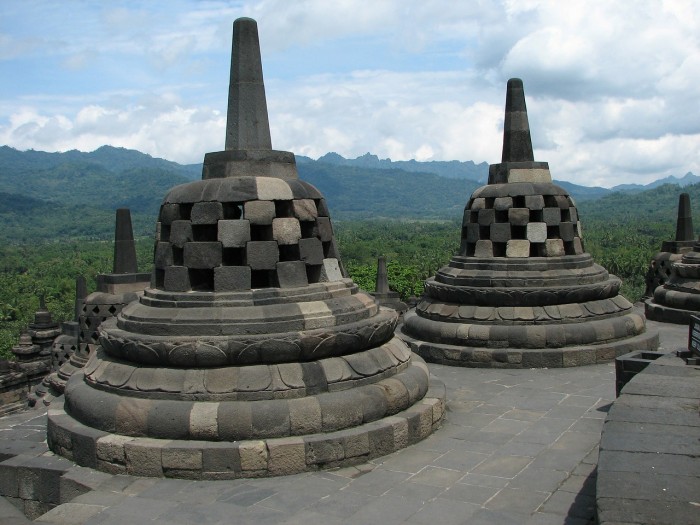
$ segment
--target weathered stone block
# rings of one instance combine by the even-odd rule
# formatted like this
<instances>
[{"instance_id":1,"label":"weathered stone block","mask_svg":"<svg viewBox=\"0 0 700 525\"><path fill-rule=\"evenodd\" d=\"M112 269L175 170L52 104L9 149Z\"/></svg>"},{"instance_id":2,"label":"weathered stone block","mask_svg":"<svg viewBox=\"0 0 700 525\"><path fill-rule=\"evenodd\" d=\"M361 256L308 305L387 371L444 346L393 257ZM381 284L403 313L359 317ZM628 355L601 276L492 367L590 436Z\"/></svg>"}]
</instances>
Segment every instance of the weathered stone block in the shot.
<instances>
[{"instance_id":1,"label":"weathered stone block","mask_svg":"<svg viewBox=\"0 0 700 525\"><path fill-rule=\"evenodd\" d=\"M512 197L495 197L493 208L500 211L507 210L513 207L513 202Z\"/></svg>"},{"instance_id":2,"label":"weathered stone block","mask_svg":"<svg viewBox=\"0 0 700 525\"><path fill-rule=\"evenodd\" d=\"M322 264L324 256L322 244L320 240L316 238L306 238L304 239L300 239L299 243L300 257L307 265L318 265Z\"/></svg>"},{"instance_id":3,"label":"weathered stone block","mask_svg":"<svg viewBox=\"0 0 700 525\"><path fill-rule=\"evenodd\" d=\"M164 270L164 287L166 291L182 292L189 291L191 288L188 270L185 266L167 266Z\"/></svg>"},{"instance_id":4,"label":"weathered stone block","mask_svg":"<svg viewBox=\"0 0 700 525\"><path fill-rule=\"evenodd\" d=\"M239 446L239 452L240 456L241 468L244 471L252 471L267 470L268 458L268 451L264 441L242 441Z\"/></svg>"},{"instance_id":5,"label":"weathered stone block","mask_svg":"<svg viewBox=\"0 0 700 525\"><path fill-rule=\"evenodd\" d=\"M279 261L279 251L277 242L273 241L249 241L246 246L246 250L247 262L251 269L256 270L271 270L276 268L276 265Z\"/></svg>"},{"instance_id":6,"label":"weathered stone block","mask_svg":"<svg viewBox=\"0 0 700 525\"><path fill-rule=\"evenodd\" d=\"M250 227L250 221L246 220L220 220L218 223L218 239L224 248L237 247L245 247L247 242L251 240Z\"/></svg>"},{"instance_id":7,"label":"weathered stone block","mask_svg":"<svg viewBox=\"0 0 700 525\"><path fill-rule=\"evenodd\" d=\"M198 444L192 443L192 447L183 447L181 444L176 447L172 445L162 449L162 465L164 469L191 470L202 470L202 452Z\"/></svg>"},{"instance_id":8,"label":"weathered stone block","mask_svg":"<svg viewBox=\"0 0 700 525\"><path fill-rule=\"evenodd\" d=\"M322 428L322 422L321 409L316 397L305 397L304 398L292 399L288 402L290 417L291 435L303 435L321 432Z\"/></svg>"},{"instance_id":9,"label":"weathered stone block","mask_svg":"<svg viewBox=\"0 0 700 525\"><path fill-rule=\"evenodd\" d=\"M244 219L250 221L250 224L261 225L271 225L276 215L274 202L270 201L250 201L244 203Z\"/></svg>"},{"instance_id":10,"label":"weathered stone block","mask_svg":"<svg viewBox=\"0 0 700 525\"><path fill-rule=\"evenodd\" d=\"M191 223L197 225L215 224L220 220L224 218L223 211L223 206L221 202L198 202L193 205L191 213Z\"/></svg>"},{"instance_id":11,"label":"weathered stone block","mask_svg":"<svg viewBox=\"0 0 700 525\"><path fill-rule=\"evenodd\" d=\"M132 475L139 476L163 477L162 459L161 455L163 442L165 441L147 438L140 438L124 445L127 465L127 472Z\"/></svg>"},{"instance_id":12,"label":"weathered stone block","mask_svg":"<svg viewBox=\"0 0 700 525\"><path fill-rule=\"evenodd\" d=\"M296 199L292 201L292 206L294 211L294 215L298 220L303 221L313 221L318 215L317 207L313 199Z\"/></svg>"},{"instance_id":13,"label":"weathered stone block","mask_svg":"<svg viewBox=\"0 0 700 525\"><path fill-rule=\"evenodd\" d=\"M488 240L477 240L475 248L475 257L484 258L488 258L493 257L493 246L492 241Z\"/></svg>"},{"instance_id":14,"label":"weathered stone block","mask_svg":"<svg viewBox=\"0 0 700 525\"><path fill-rule=\"evenodd\" d=\"M318 217L316 220L316 225L318 232L319 237L322 242L326 242L330 241L333 237L333 231L331 222L328 217Z\"/></svg>"},{"instance_id":15,"label":"weathered stone block","mask_svg":"<svg viewBox=\"0 0 700 525\"><path fill-rule=\"evenodd\" d=\"M516 258L520 258L529 257L530 251L530 241L526 240L517 239L513 239L508 241L506 249L506 257Z\"/></svg>"},{"instance_id":16,"label":"weathered stone block","mask_svg":"<svg viewBox=\"0 0 700 525\"><path fill-rule=\"evenodd\" d=\"M550 257L557 257L565 255L565 251L563 241L560 239L547 239L545 242L545 256Z\"/></svg>"},{"instance_id":17,"label":"weathered stone block","mask_svg":"<svg viewBox=\"0 0 700 525\"><path fill-rule=\"evenodd\" d=\"M287 288L304 286L308 285L308 280L306 270L306 264L302 261L286 261L284 262L278 262L276 266L277 270L278 283L280 288Z\"/></svg>"},{"instance_id":18,"label":"weathered stone block","mask_svg":"<svg viewBox=\"0 0 700 525\"><path fill-rule=\"evenodd\" d=\"M180 218L179 213L179 204L167 203L169 204L163 204L160 211L159 221L165 225L169 225Z\"/></svg>"},{"instance_id":19,"label":"weathered stone block","mask_svg":"<svg viewBox=\"0 0 700 525\"><path fill-rule=\"evenodd\" d=\"M274 218L272 224L273 238L279 245L293 245L298 243L301 238L301 230L299 220L292 218Z\"/></svg>"},{"instance_id":20,"label":"weathered stone block","mask_svg":"<svg viewBox=\"0 0 700 525\"><path fill-rule=\"evenodd\" d=\"M527 224L526 231L526 236L528 241L538 243L544 243L547 239L547 227L546 223L540 222L532 222Z\"/></svg>"},{"instance_id":21,"label":"weathered stone block","mask_svg":"<svg viewBox=\"0 0 700 525\"><path fill-rule=\"evenodd\" d=\"M562 222L559 226L559 231L560 237L563 241L568 242L573 241L574 237L574 227L573 223L569 222Z\"/></svg>"},{"instance_id":22,"label":"weathered stone block","mask_svg":"<svg viewBox=\"0 0 700 525\"><path fill-rule=\"evenodd\" d=\"M169 241L175 246L182 248L184 247L185 243L193 241L191 222L183 220L177 220L172 222Z\"/></svg>"},{"instance_id":23,"label":"weathered stone block","mask_svg":"<svg viewBox=\"0 0 700 525\"><path fill-rule=\"evenodd\" d=\"M323 259L323 263L321 269L321 275L320 282L328 282L337 281L343 279L342 271L339 266L338 260L334 258L327 258Z\"/></svg>"},{"instance_id":24,"label":"weathered stone block","mask_svg":"<svg viewBox=\"0 0 700 525\"><path fill-rule=\"evenodd\" d=\"M198 269L211 269L221 265L222 261L222 246L220 242L190 242L185 244L184 249L184 265L189 268Z\"/></svg>"},{"instance_id":25,"label":"weathered stone block","mask_svg":"<svg viewBox=\"0 0 700 525\"><path fill-rule=\"evenodd\" d=\"M125 445L135 439L132 437L115 434L109 434L109 435L99 438L96 444L96 455L99 460L124 465L126 464Z\"/></svg>"},{"instance_id":26,"label":"weathered stone block","mask_svg":"<svg viewBox=\"0 0 700 525\"><path fill-rule=\"evenodd\" d=\"M483 226L489 225L495 221L495 209L480 209L478 216L478 223Z\"/></svg>"},{"instance_id":27,"label":"weathered stone block","mask_svg":"<svg viewBox=\"0 0 700 525\"><path fill-rule=\"evenodd\" d=\"M246 290L251 288L251 268L248 266L221 266L214 269L214 291L219 292Z\"/></svg>"},{"instance_id":28,"label":"weathered stone block","mask_svg":"<svg viewBox=\"0 0 700 525\"><path fill-rule=\"evenodd\" d=\"M233 446L229 443L208 443L202 450L202 471L207 472L229 473L234 474L241 472L241 465L239 449Z\"/></svg>"},{"instance_id":29,"label":"weathered stone block","mask_svg":"<svg viewBox=\"0 0 700 525\"><path fill-rule=\"evenodd\" d=\"M490 234L489 234L491 242L498 242L505 243L511 239L511 223L492 223L490 226Z\"/></svg>"},{"instance_id":30,"label":"weathered stone block","mask_svg":"<svg viewBox=\"0 0 700 525\"><path fill-rule=\"evenodd\" d=\"M579 237L575 237L573 241L574 253L578 255L584 253L584 249L580 238Z\"/></svg>"},{"instance_id":31,"label":"weathered stone block","mask_svg":"<svg viewBox=\"0 0 700 525\"><path fill-rule=\"evenodd\" d=\"M472 210L479 210L484 209L486 205L485 198L474 198L472 202L470 208Z\"/></svg>"},{"instance_id":32,"label":"weathered stone block","mask_svg":"<svg viewBox=\"0 0 700 525\"><path fill-rule=\"evenodd\" d=\"M541 195L529 195L525 197L525 207L531 210L542 210L544 207L544 197Z\"/></svg>"},{"instance_id":33,"label":"weathered stone block","mask_svg":"<svg viewBox=\"0 0 700 525\"><path fill-rule=\"evenodd\" d=\"M547 225L552 226L560 224L561 220L561 210L558 208L544 208L542 211L543 216L543 220Z\"/></svg>"},{"instance_id":34,"label":"weathered stone block","mask_svg":"<svg viewBox=\"0 0 700 525\"><path fill-rule=\"evenodd\" d=\"M529 221L529 215L530 211L526 208L510 208L508 211L508 220L511 225L520 226L525 226Z\"/></svg>"},{"instance_id":35,"label":"weathered stone block","mask_svg":"<svg viewBox=\"0 0 700 525\"><path fill-rule=\"evenodd\" d=\"M468 223L464 229L465 231L464 236L465 234L466 241L472 243L476 243L480 238L480 229L478 224Z\"/></svg>"},{"instance_id":36,"label":"weathered stone block","mask_svg":"<svg viewBox=\"0 0 700 525\"><path fill-rule=\"evenodd\" d=\"M173 264L173 258L172 249L170 243L164 242L158 242L156 245L154 260L154 263L157 268L163 268Z\"/></svg>"},{"instance_id":37,"label":"weathered stone block","mask_svg":"<svg viewBox=\"0 0 700 525\"><path fill-rule=\"evenodd\" d=\"M289 437L268 440L268 445L269 457L268 466L270 474L275 475L286 475L300 472L306 470L306 462L305 447L303 439L298 437Z\"/></svg>"}]
</instances>

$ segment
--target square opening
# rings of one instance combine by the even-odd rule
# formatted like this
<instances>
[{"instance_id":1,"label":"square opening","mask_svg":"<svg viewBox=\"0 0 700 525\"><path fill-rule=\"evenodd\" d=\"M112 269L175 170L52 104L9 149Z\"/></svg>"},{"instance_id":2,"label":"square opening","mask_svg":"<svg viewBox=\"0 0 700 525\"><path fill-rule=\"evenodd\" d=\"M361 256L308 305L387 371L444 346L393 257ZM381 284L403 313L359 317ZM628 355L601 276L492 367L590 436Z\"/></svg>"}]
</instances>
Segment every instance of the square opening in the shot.
<instances>
[{"instance_id":1,"label":"square opening","mask_svg":"<svg viewBox=\"0 0 700 525\"><path fill-rule=\"evenodd\" d=\"M254 241L270 241L274 240L273 236L273 232L272 225L261 225L251 224L250 228L251 240Z\"/></svg>"},{"instance_id":2,"label":"square opening","mask_svg":"<svg viewBox=\"0 0 700 525\"><path fill-rule=\"evenodd\" d=\"M276 286L277 279L276 270L251 270L251 288L267 288Z\"/></svg>"},{"instance_id":3,"label":"square opening","mask_svg":"<svg viewBox=\"0 0 700 525\"><path fill-rule=\"evenodd\" d=\"M242 203L234 202L229 202L227 203L223 203L223 215L224 219L229 220L233 220L241 218L243 214Z\"/></svg>"},{"instance_id":4,"label":"square opening","mask_svg":"<svg viewBox=\"0 0 700 525\"><path fill-rule=\"evenodd\" d=\"M246 252L245 248L222 248L222 266L246 266Z\"/></svg>"},{"instance_id":5,"label":"square opening","mask_svg":"<svg viewBox=\"0 0 700 525\"><path fill-rule=\"evenodd\" d=\"M188 270L191 288L196 291L213 291L214 287L214 269L190 269Z\"/></svg>"},{"instance_id":6,"label":"square opening","mask_svg":"<svg viewBox=\"0 0 700 525\"><path fill-rule=\"evenodd\" d=\"M192 225L192 233L193 241L198 242L215 242L218 240L217 236L218 232L218 228L216 224L208 224L206 225Z\"/></svg>"},{"instance_id":7,"label":"square opening","mask_svg":"<svg viewBox=\"0 0 700 525\"><path fill-rule=\"evenodd\" d=\"M279 257L281 262L290 261L297 261L301 260L299 246L297 243L292 245L279 245Z\"/></svg>"},{"instance_id":8,"label":"square opening","mask_svg":"<svg viewBox=\"0 0 700 525\"><path fill-rule=\"evenodd\" d=\"M505 257L506 255L507 243L495 242L496 243L492 243L492 248L494 257Z\"/></svg>"},{"instance_id":9,"label":"square opening","mask_svg":"<svg viewBox=\"0 0 700 525\"><path fill-rule=\"evenodd\" d=\"M288 200L280 200L278 201L274 201L275 209L275 213L277 218L288 217L294 217L294 212L293 205L292 201Z\"/></svg>"},{"instance_id":10,"label":"square opening","mask_svg":"<svg viewBox=\"0 0 700 525\"><path fill-rule=\"evenodd\" d=\"M184 266L184 249L176 246L172 245L173 265L176 266Z\"/></svg>"},{"instance_id":11,"label":"square opening","mask_svg":"<svg viewBox=\"0 0 700 525\"><path fill-rule=\"evenodd\" d=\"M317 283L320 281L321 275L322 265L307 265L306 268L307 277L309 284Z\"/></svg>"},{"instance_id":12,"label":"square opening","mask_svg":"<svg viewBox=\"0 0 700 525\"><path fill-rule=\"evenodd\" d=\"M193 205L193 203L180 203L179 206L179 214L180 220L190 220L191 218L191 213Z\"/></svg>"}]
</instances>

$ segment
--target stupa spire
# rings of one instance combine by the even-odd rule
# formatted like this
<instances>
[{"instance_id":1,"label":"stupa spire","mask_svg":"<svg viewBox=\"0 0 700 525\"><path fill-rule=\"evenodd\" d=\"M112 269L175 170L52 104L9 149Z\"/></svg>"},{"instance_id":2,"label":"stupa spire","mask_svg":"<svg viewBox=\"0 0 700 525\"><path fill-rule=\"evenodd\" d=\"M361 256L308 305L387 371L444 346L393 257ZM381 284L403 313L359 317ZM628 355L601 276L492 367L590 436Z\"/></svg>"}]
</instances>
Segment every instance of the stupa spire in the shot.
<instances>
[{"instance_id":1,"label":"stupa spire","mask_svg":"<svg viewBox=\"0 0 700 525\"><path fill-rule=\"evenodd\" d=\"M507 83L502 160L502 162L533 162L534 158L523 85L522 79L512 78Z\"/></svg>"},{"instance_id":2,"label":"stupa spire","mask_svg":"<svg viewBox=\"0 0 700 525\"><path fill-rule=\"evenodd\" d=\"M86 298L88 294L87 289L85 277L82 275L78 275L76 278L76 286L74 308L74 320L77 321L82 311L83 306Z\"/></svg>"},{"instance_id":3,"label":"stupa spire","mask_svg":"<svg viewBox=\"0 0 700 525\"><path fill-rule=\"evenodd\" d=\"M233 36L225 150L271 150L271 141L262 69L262 65L257 24L255 20L248 18L238 18L233 25Z\"/></svg>"},{"instance_id":4,"label":"stupa spire","mask_svg":"<svg viewBox=\"0 0 700 525\"><path fill-rule=\"evenodd\" d=\"M682 193L679 197L678 213L677 218L676 232L675 241L689 241L693 240L694 236L693 232L692 215L690 203L690 197L688 193Z\"/></svg>"},{"instance_id":5,"label":"stupa spire","mask_svg":"<svg viewBox=\"0 0 700 525\"><path fill-rule=\"evenodd\" d=\"M375 289L377 293L381 293L385 294L390 291L389 287L387 271L386 264L386 259L383 255L378 258L378 265L377 272Z\"/></svg>"},{"instance_id":6,"label":"stupa spire","mask_svg":"<svg viewBox=\"0 0 700 525\"><path fill-rule=\"evenodd\" d=\"M113 269L112 273L116 274L137 273L138 269L130 213L129 208L119 208L116 212L115 239Z\"/></svg>"}]
</instances>

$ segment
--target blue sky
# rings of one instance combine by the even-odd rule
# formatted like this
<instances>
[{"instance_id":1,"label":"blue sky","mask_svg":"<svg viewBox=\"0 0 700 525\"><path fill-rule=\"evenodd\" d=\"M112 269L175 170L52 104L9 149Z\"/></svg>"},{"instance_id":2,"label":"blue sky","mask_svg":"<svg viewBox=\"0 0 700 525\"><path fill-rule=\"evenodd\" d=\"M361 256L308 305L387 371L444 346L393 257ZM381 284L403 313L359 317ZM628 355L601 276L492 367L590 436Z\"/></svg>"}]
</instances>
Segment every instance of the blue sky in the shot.
<instances>
[{"instance_id":1,"label":"blue sky","mask_svg":"<svg viewBox=\"0 0 700 525\"><path fill-rule=\"evenodd\" d=\"M582 184L609 186L624 183L645 183L667 175L700 174L700 3L694 0L612 2L595 0L550 1L358 0L156 1L0 0L0 142L19 149L91 151L104 144L127 147L181 163L200 163L206 152L223 149L232 23L237 16L253 16L259 25L273 147L316 158L331 150L351 158L370 152L391 159L500 161L505 81L514 76L524 80L536 159L549 162L554 178Z\"/></svg>"}]
</instances>

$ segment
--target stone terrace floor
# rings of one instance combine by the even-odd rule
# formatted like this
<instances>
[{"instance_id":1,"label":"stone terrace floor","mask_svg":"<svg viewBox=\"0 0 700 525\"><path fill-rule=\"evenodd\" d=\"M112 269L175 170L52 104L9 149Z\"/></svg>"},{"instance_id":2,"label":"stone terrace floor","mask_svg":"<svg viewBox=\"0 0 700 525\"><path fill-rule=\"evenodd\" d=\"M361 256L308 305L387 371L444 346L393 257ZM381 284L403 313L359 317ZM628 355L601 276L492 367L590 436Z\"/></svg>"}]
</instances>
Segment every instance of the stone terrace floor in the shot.
<instances>
[{"instance_id":1,"label":"stone terrace floor","mask_svg":"<svg viewBox=\"0 0 700 525\"><path fill-rule=\"evenodd\" d=\"M44 514L36 522L60 524L302 524L400 524L583 525L595 522L595 483L599 436L608 409L614 398L614 363L566 369L524 370L464 369L429 364L431 372L447 385L447 413L443 427L424 441L397 453L354 467L284 477L227 481L195 481L108 476L98 488ZM662 351L671 351L686 347L688 327L649 322L649 329L660 329ZM0 441L7 430L24 426L39 442L45 417L37 418L38 412L25 412L21 417L11 416L0 420ZM0 497L0 522L14 510L8 501Z\"/></svg>"}]
</instances>

